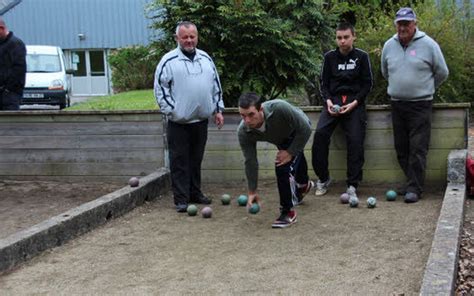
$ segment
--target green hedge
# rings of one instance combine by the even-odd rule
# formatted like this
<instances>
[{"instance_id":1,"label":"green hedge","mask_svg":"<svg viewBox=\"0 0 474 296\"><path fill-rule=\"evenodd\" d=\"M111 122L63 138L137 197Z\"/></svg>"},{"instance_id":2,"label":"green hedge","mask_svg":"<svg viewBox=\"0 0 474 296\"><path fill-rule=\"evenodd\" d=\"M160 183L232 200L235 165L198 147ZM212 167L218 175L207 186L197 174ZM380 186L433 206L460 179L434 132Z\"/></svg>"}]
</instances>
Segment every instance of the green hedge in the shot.
<instances>
[{"instance_id":1,"label":"green hedge","mask_svg":"<svg viewBox=\"0 0 474 296\"><path fill-rule=\"evenodd\" d=\"M441 1L437 6L434 1L425 1L414 6L418 22L418 28L425 32L439 44L446 60L450 73L448 78L436 93L435 102L472 102L474 92L474 75L472 75L474 68L474 42L472 34L473 20L466 17L465 10L461 9L450 1ZM356 29L358 33L357 37L356 46L369 52L374 76L374 87L368 99L370 104L388 103L386 92L387 84L380 71L380 62L382 49L385 41L397 32L393 23L395 12L401 6L397 5L384 10L380 8L369 10L359 7L356 11L357 22Z\"/></svg>"},{"instance_id":2,"label":"green hedge","mask_svg":"<svg viewBox=\"0 0 474 296\"><path fill-rule=\"evenodd\" d=\"M113 52L109 59L113 71L112 82L116 91L153 88L154 69L164 53L176 46L172 37L176 19L187 18L196 21L200 27L200 45L214 57L223 84L226 106L235 106L240 91L251 89L264 93L273 85L273 92L292 98L297 94L295 103L317 105L321 103L319 92L319 77L308 80L308 75L313 72L317 73L324 51L335 48L335 39L331 44L327 36L335 36L334 32L320 32L310 36L312 49L305 42L298 52L312 51L313 63L304 63L310 55L294 54L294 49L290 50L299 39L307 41L301 34L309 34L304 30L295 30L298 34L283 30L277 24L269 25L272 17L289 18L294 26L298 21L307 22L308 12L296 9L287 15L275 10L300 5L292 2L275 4L270 13L263 10L269 4L264 1L257 2L266 4L254 5L255 11L246 6L244 1L225 5L218 1L211 1L205 5L188 1L171 4L166 1L168 10L159 10L163 14L173 18L167 22L162 19L156 20L155 29L161 29L168 33L168 38L162 38L149 47L133 47L120 49ZM470 7L463 9L448 0L417 1L413 6L417 14L419 28L438 42L443 52L450 71L449 78L436 93L435 102L473 102L474 86L474 40L473 35L474 23L468 12ZM368 104L386 104L388 100L386 93L387 83L380 74L380 56L385 41L396 33L392 18L399 7L410 5L411 1L376 1L328 1L329 5L320 14L324 16L317 27L313 22L309 24L323 31L334 24L334 19L343 19L351 14L356 24L357 38L355 46L367 51L370 55L374 77L374 87L368 99ZM256 28L270 28L279 34L273 35L264 30L256 35ZM227 6L236 5L240 3L239 10L226 10ZM316 4L311 4L313 16L319 13ZM162 0L154 0L155 4L164 5ZM245 24L254 29L241 29ZM251 12L260 14L249 18ZM313 71L306 69L308 65L314 67ZM287 51L278 50L282 45ZM280 40L272 43L267 40ZM307 5L317 1L308 1ZM293 66L301 64L306 66Z\"/></svg>"},{"instance_id":3,"label":"green hedge","mask_svg":"<svg viewBox=\"0 0 474 296\"><path fill-rule=\"evenodd\" d=\"M154 78L154 72L163 52L147 46L135 46L133 47L121 48L112 52L108 59L112 69L112 80L114 91L119 92L133 90L153 88Z\"/></svg>"}]
</instances>

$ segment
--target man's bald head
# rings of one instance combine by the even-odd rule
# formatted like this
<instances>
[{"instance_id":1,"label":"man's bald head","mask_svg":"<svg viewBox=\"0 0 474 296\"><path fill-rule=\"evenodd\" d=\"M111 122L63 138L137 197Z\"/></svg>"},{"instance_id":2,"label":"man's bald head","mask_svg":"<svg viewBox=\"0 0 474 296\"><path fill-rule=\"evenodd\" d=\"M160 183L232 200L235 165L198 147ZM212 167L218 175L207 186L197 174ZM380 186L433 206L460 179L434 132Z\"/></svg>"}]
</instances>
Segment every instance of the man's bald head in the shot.
<instances>
[{"instance_id":1,"label":"man's bald head","mask_svg":"<svg viewBox=\"0 0 474 296\"><path fill-rule=\"evenodd\" d=\"M2 39L6 38L9 32L5 22L3 19L3 18L0 17L0 39Z\"/></svg>"}]
</instances>

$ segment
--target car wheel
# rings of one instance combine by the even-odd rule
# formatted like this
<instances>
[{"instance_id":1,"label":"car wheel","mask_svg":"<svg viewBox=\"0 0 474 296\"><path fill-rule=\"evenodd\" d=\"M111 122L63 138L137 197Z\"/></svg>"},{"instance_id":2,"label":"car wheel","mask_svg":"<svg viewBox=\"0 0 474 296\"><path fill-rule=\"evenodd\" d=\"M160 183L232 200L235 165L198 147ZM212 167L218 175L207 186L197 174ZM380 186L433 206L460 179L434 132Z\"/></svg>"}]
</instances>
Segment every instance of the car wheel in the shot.
<instances>
[{"instance_id":1,"label":"car wheel","mask_svg":"<svg viewBox=\"0 0 474 296\"><path fill-rule=\"evenodd\" d=\"M67 107L70 107L70 98L67 94L66 96L64 102L60 103L59 106L60 110L61 110Z\"/></svg>"}]
</instances>

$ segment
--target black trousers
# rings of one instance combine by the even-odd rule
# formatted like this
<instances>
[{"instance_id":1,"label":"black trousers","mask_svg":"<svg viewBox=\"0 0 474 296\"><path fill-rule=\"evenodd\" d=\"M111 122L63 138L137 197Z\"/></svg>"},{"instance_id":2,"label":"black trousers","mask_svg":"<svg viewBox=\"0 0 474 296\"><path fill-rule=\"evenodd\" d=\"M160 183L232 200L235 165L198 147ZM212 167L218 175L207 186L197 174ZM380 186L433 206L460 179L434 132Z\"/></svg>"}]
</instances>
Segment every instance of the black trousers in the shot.
<instances>
[{"instance_id":1,"label":"black trousers","mask_svg":"<svg viewBox=\"0 0 474 296\"><path fill-rule=\"evenodd\" d=\"M429 147L431 133L432 111L432 100L428 101L418 101L414 102L396 101L391 101L392 109L392 121L395 147L399 164L407 179L406 191L421 194L423 190L426 166L426 159Z\"/></svg>"},{"instance_id":2,"label":"black trousers","mask_svg":"<svg viewBox=\"0 0 474 296\"><path fill-rule=\"evenodd\" d=\"M298 204L298 201L301 196L300 187L299 189L298 185L305 185L308 183L309 179L307 171L307 162L303 152L301 152L294 156L290 162L284 165L280 166L275 166L278 188L280 199L280 205L282 209L287 211Z\"/></svg>"},{"instance_id":3,"label":"black trousers","mask_svg":"<svg viewBox=\"0 0 474 296\"><path fill-rule=\"evenodd\" d=\"M201 165L207 140L208 126L208 119L200 122L188 124L179 124L168 120L167 133L167 137L169 152L170 168L172 188L175 204L185 204L189 203L191 199L197 199L203 196L201 189Z\"/></svg>"},{"instance_id":4,"label":"black trousers","mask_svg":"<svg viewBox=\"0 0 474 296\"><path fill-rule=\"evenodd\" d=\"M357 107L348 114L337 116L331 116L325 107L320 115L313 141L312 150L312 163L315 173L321 181L326 182L329 178L329 160L328 162L330 139L337 125L340 123L345 134L347 150L347 178L346 182L348 186L351 185L357 188L363 176L362 168L364 164L364 144L366 132L367 116L365 106L362 105Z\"/></svg>"},{"instance_id":5,"label":"black trousers","mask_svg":"<svg viewBox=\"0 0 474 296\"><path fill-rule=\"evenodd\" d=\"M293 156L291 161L281 166L275 166L275 170L277 178L278 189L280 198L280 205L283 210L287 211L298 204L299 198L302 196L298 185L302 186L307 184L309 180L307 169L307 162L303 151ZM294 134L292 134L285 142L277 146L278 150L287 150L294 139Z\"/></svg>"},{"instance_id":6,"label":"black trousers","mask_svg":"<svg viewBox=\"0 0 474 296\"><path fill-rule=\"evenodd\" d=\"M19 110L20 108L21 95L18 94L13 92L5 91L0 91L0 110Z\"/></svg>"}]
</instances>

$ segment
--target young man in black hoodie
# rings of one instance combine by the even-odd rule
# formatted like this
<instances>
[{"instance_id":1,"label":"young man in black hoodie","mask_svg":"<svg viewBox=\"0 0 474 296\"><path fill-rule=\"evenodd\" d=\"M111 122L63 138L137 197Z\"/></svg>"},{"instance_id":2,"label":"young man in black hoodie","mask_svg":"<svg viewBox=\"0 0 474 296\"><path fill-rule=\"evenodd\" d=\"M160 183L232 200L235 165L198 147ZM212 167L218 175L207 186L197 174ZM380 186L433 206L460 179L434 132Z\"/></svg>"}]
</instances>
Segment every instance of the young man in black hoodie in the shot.
<instances>
[{"instance_id":1,"label":"young man in black hoodie","mask_svg":"<svg viewBox=\"0 0 474 296\"><path fill-rule=\"evenodd\" d=\"M369 57L367 53L352 46L356 38L354 27L348 23L340 23L336 29L337 48L325 53L321 79L321 92L324 104L317 126L312 147L312 166L319 179L316 185L316 195L325 195L331 180L328 168L328 161L330 138L337 125L341 124L346 137L347 147L347 194L356 196L356 190L362 178L362 169L364 162L364 146L366 123L365 99L372 86L372 75Z\"/></svg>"},{"instance_id":2,"label":"young man in black hoodie","mask_svg":"<svg viewBox=\"0 0 474 296\"><path fill-rule=\"evenodd\" d=\"M26 48L24 44L20 39L13 35L13 32L9 32L4 20L0 17L0 110L19 110L20 103L22 98L25 81L26 71Z\"/></svg>"}]
</instances>

